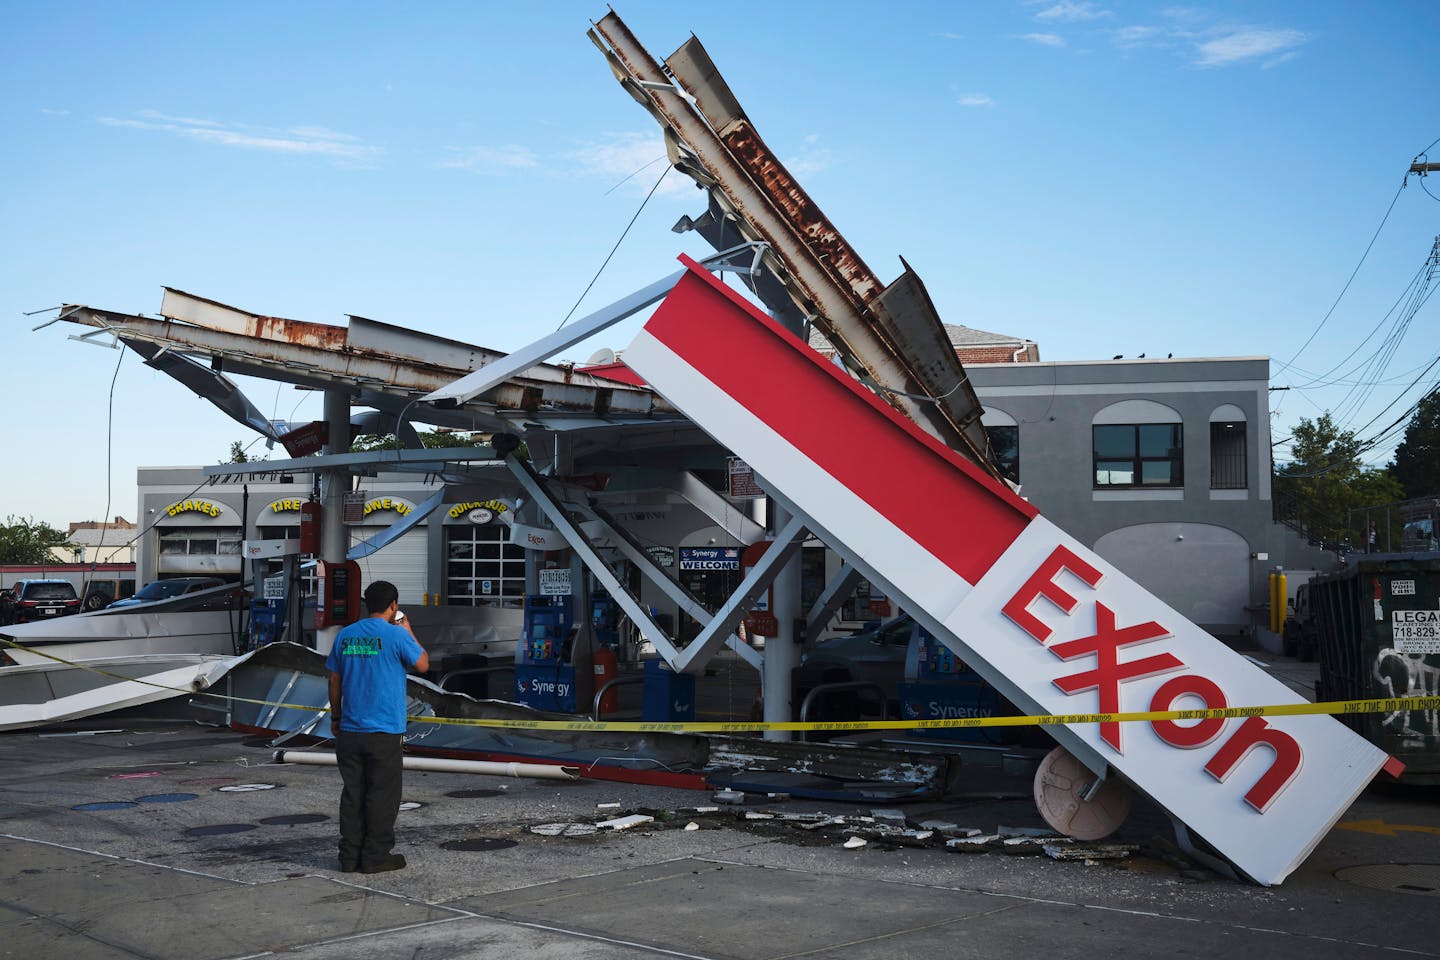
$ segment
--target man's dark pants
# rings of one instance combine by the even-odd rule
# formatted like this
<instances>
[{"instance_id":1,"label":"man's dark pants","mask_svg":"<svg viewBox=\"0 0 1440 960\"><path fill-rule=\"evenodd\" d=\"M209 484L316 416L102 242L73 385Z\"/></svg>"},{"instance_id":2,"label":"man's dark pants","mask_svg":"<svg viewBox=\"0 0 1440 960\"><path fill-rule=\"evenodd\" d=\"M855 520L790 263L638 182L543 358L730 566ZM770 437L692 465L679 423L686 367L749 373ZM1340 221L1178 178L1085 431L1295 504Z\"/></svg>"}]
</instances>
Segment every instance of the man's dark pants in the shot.
<instances>
[{"instance_id":1,"label":"man's dark pants","mask_svg":"<svg viewBox=\"0 0 1440 960\"><path fill-rule=\"evenodd\" d=\"M339 810L340 832L339 858L342 865L378 864L390 856L394 843L394 825L401 800L402 786L402 737L398 734L341 732L336 741L337 763L344 783Z\"/></svg>"}]
</instances>

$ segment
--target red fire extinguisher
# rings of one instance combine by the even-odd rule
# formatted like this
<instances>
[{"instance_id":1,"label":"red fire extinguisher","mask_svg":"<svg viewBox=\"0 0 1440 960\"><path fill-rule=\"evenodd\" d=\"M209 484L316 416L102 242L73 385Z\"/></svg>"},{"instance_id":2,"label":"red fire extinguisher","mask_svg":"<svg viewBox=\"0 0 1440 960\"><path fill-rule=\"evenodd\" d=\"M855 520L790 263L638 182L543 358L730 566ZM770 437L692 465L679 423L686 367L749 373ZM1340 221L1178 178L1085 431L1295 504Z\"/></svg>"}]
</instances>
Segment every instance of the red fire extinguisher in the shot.
<instances>
[{"instance_id":1,"label":"red fire extinguisher","mask_svg":"<svg viewBox=\"0 0 1440 960\"><path fill-rule=\"evenodd\" d=\"M618 662L616 654L610 647L601 645L593 652L593 669L595 690L599 690L609 681L615 679L618 673ZM611 713L618 710L618 691L613 687L600 698L599 713Z\"/></svg>"}]
</instances>

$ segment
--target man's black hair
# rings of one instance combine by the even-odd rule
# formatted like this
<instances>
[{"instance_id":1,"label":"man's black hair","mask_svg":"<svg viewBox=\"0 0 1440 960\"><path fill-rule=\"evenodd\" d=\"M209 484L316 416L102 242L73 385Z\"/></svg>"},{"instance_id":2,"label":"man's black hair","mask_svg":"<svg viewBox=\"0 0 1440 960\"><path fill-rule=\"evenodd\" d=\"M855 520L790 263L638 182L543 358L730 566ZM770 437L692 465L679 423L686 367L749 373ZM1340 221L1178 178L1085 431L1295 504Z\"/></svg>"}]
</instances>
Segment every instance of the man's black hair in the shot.
<instances>
[{"instance_id":1,"label":"man's black hair","mask_svg":"<svg viewBox=\"0 0 1440 960\"><path fill-rule=\"evenodd\" d=\"M364 600L368 613L373 614L384 612L393 603L398 601L398 590L392 583L382 580L376 580L369 584L364 593Z\"/></svg>"}]
</instances>

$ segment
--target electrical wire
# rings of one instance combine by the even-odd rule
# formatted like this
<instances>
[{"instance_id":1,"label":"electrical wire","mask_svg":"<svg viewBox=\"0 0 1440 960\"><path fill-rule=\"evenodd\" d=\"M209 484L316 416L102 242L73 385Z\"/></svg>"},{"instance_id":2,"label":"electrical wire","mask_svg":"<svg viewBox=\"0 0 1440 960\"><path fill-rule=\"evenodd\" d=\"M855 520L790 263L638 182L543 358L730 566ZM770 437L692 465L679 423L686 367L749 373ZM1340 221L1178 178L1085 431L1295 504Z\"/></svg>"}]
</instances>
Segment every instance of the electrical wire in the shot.
<instances>
[{"instance_id":1,"label":"electrical wire","mask_svg":"<svg viewBox=\"0 0 1440 960\"><path fill-rule=\"evenodd\" d=\"M1282 364L1276 372L1280 372L1289 368L1315 339L1333 314L1361 269L1386 223L1408 181L1408 173L1406 179L1402 181L1359 261L1334 301L1312 333L1287 362Z\"/></svg>"},{"instance_id":2,"label":"electrical wire","mask_svg":"<svg viewBox=\"0 0 1440 960\"><path fill-rule=\"evenodd\" d=\"M106 456L106 500L100 523L100 536L96 551L97 562L104 562L98 560L105 545L105 537L109 527L112 496L113 408L115 389L119 371L127 350L122 347L112 375L107 405L107 433Z\"/></svg>"},{"instance_id":3,"label":"electrical wire","mask_svg":"<svg viewBox=\"0 0 1440 960\"><path fill-rule=\"evenodd\" d=\"M570 309L556 329L561 329L570 319L598 280L637 220L674 165L668 164L647 194L596 272L575 303Z\"/></svg>"}]
</instances>

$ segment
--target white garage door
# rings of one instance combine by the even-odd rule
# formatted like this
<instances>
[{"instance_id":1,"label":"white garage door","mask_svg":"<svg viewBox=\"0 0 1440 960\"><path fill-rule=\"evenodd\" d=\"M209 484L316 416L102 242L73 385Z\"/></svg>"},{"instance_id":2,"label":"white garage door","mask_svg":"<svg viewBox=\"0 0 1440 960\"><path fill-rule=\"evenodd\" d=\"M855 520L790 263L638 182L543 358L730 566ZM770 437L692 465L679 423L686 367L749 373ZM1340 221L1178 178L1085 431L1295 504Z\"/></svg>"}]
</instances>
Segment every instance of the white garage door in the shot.
<instances>
[{"instance_id":1,"label":"white garage door","mask_svg":"<svg viewBox=\"0 0 1440 960\"><path fill-rule=\"evenodd\" d=\"M401 606L421 606L427 583L427 528L422 526L411 530L373 554L358 561L364 586L377 579L391 581L397 588ZM349 528L351 545L370 538L386 528L379 526L357 526Z\"/></svg>"}]
</instances>

